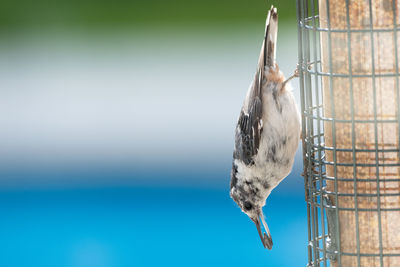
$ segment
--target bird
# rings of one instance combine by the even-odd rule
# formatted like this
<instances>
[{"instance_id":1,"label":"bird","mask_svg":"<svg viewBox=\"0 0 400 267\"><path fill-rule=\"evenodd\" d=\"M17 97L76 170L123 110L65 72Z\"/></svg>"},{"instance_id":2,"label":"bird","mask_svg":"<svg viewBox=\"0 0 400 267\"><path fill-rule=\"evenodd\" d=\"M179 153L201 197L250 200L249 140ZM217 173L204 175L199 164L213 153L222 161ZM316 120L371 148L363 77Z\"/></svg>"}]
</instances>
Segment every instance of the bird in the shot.
<instances>
[{"instance_id":1,"label":"bird","mask_svg":"<svg viewBox=\"0 0 400 267\"><path fill-rule=\"evenodd\" d=\"M299 112L289 81L293 78L298 76L298 67L293 75L286 79L276 63L276 57L278 22L277 8L271 6L267 16L264 37L255 76L247 92L238 120L235 131L235 138L230 185L230 196L240 208L255 224L264 248L272 249L273 243L271 235L262 210L271 191L290 173L294 162L294 158L300 138L301 121ZM261 223L265 230L263 235Z\"/></svg>"}]
</instances>

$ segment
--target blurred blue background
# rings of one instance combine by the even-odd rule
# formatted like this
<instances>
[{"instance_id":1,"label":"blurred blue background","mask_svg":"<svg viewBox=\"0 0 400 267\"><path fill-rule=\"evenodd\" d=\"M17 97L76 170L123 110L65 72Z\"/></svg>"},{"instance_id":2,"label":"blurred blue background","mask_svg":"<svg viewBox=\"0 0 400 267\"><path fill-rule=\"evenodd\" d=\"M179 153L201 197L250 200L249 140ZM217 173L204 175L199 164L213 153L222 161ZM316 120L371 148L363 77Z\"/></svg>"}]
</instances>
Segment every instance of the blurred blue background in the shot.
<instances>
[{"instance_id":1,"label":"blurred blue background","mask_svg":"<svg viewBox=\"0 0 400 267\"><path fill-rule=\"evenodd\" d=\"M299 148L292 174L273 191L264 210L275 244L271 251L264 250L254 225L229 197L229 185L234 128L247 88L254 75L263 33L266 13L272 3L277 6L280 18L277 56L281 69L289 76L295 68L297 60L296 4L292 1L194 1L95 1L39 0L35 2L4 0L0 12L0 223L0 266L233 266L305 266L307 231L301 153ZM299 104L298 80L291 82Z\"/></svg>"}]
</instances>

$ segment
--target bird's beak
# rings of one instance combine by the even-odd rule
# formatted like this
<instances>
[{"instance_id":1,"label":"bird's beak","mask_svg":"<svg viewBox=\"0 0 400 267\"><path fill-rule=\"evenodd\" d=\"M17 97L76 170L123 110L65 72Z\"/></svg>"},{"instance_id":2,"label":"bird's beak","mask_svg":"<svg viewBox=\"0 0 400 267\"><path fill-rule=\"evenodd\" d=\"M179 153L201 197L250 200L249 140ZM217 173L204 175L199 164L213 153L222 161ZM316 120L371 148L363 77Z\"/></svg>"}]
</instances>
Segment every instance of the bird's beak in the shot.
<instances>
[{"instance_id":1,"label":"bird's beak","mask_svg":"<svg viewBox=\"0 0 400 267\"><path fill-rule=\"evenodd\" d=\"M263 213L261 212L260 211L260 215L255 218L252 218L252 219L255 224L257 228L258 233L261 239L264 248L272 249L273 242L270 234L268 226L264 219ZM262 222L264 228L267 233L262 234L261 223Z\"/></svg>"}]
</instances>

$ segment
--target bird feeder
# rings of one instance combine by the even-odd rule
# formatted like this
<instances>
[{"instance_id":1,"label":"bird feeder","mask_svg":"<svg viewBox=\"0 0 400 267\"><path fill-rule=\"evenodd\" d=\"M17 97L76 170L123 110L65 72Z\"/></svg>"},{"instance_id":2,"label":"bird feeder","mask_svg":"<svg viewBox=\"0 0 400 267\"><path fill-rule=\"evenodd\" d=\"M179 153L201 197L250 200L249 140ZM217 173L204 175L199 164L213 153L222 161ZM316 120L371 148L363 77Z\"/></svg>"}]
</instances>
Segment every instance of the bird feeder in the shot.
<instances>
[{"instance_id":1,"label":"bird feeder","mask_svg":"<svg viewBox=\"0 0 400 267\"><path fill-rule=\"evenodd\" d=\"M308 219L308 266L400 266L400 107L399 72L400 42L400 2L393 0L334 0L297 0L299 45L299 66L301 94L305 192L306 196Z\"/></svg>"}]
</instances>

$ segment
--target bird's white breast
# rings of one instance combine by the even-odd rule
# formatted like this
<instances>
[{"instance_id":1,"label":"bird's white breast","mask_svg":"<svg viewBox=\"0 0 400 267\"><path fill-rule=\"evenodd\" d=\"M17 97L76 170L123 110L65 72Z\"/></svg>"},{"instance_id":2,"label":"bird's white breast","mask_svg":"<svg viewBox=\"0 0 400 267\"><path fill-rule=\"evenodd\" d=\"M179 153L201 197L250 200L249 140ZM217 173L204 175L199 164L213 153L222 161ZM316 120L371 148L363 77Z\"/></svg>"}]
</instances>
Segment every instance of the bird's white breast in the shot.
<instances>
[{"instance_id":1,"label":"bird's white breast","mask_svg":"<svg viewBox=\"0 0 400 267\"><path fill-rule=\"evenodd\" d=\"M290 172L293 165L295 153L298 147L298 143L300 138L300 116L293 94L288 83L285 89L278 95L274 96L277 84L268 82L263 87L263 130L261 136L259 149L254 159L255 165L245 165L243 162L235 161L238 167L238 171L244 179L251 179L251 177L256 177L268 181L270 188L264 193L266 199L271 190L279 184Z\"/></svg>"}]
</instances>

